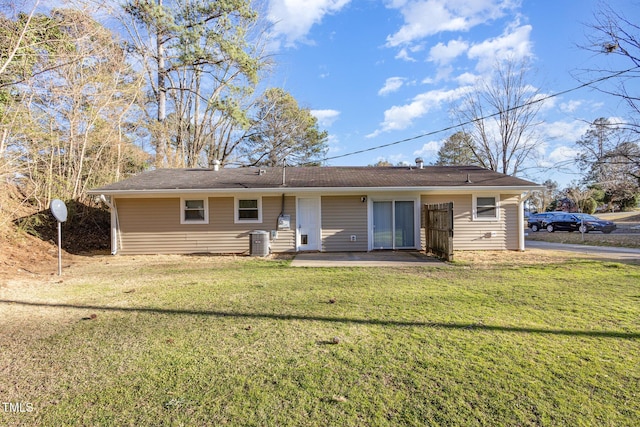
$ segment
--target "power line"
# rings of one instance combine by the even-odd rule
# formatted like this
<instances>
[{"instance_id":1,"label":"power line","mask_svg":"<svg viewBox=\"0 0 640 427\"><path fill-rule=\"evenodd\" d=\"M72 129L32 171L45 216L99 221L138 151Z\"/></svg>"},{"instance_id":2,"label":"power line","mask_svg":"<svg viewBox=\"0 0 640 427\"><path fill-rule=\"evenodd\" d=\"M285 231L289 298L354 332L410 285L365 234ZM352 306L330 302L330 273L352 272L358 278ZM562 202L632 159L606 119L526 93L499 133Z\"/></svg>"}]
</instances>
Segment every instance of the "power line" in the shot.
<instances>
[{"instance_id":1,"label":"power line","mask_svg":"<svg viewBox=\"0 0 640 427\"><path fill-rule=\"evenodd\" d=\"M584 83L578 86L551 94L528 102L524 104L512 107L503 111L499 111L495 113L454 125L400 140L339 155L323 158L322 162L364 153L396 145L430 136L465 126L473 123L491 118L499 115L535 104L543 102L552 98L576 91L600 82L622 75L640 68L640 65L632 68L625 70Z\"/></svg>"}]
</instances>

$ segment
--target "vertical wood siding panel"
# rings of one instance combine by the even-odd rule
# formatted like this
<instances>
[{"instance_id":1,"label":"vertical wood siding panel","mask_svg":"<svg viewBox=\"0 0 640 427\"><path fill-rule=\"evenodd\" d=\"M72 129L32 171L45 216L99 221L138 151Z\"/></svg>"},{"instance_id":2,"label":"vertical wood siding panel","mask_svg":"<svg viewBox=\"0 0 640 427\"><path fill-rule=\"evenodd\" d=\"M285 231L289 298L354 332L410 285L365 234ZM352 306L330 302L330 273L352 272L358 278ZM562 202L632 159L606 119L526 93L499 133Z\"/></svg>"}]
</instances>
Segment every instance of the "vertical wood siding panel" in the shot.
<instances>
[{"instance_id":1,"label":"vertical wood siding panel","mask_svg":"<svg viewBox=\"0 0 640 427\"><path fill-rule=\"evenodd\" d=\"M295 196L285 196L284 211L282 208L282 196L277 196L263 197L262 201L263 213L263 228L259 228L271 233L272 230L277 230L277 224L278 218L281 212L291 216L291 226L289 231L282 230L278 231L276 239L271 241L271 249L273 253L287 252L291 252L295 251Z\"/></svg>"},{"instance_id":2,"label":"vertical wood siding panel","mask_svg":"<svg viewBox=\"0 0 640 427\"><path fill-rule=\"evenodd\" d=\"M518 209L512 205L513 196L500 196L500 219L496 221L472 221L472 209L473 203L471 194L451 196L441 195L435 196L423 195L421 199L422 204L427 203L444 203L452 201L454 205L454 250L500 250L511 249L512 242L516 242L517 248L517 225L513 227L513 222L517 220L513 211ZM421 234L424 249L424 230ZM491 236L491 232L495 232L496 236ZM507 214L509 218L507 223Z\"/></svg>"},{"instance_id":3,"label":"vertical wood siding panel","mask_svg":"<svg viewBox=\"0 0 640 427\"><path fill-rule=\"evenodd\" d=\"M268 232L276 229L278 216L281 211L282 197L278 195L262 197L263 223L234 224L234 197L209 197L209 224L180 224L180 197L134 199L120 198L116 199L121 232L122 246L119 253L126 254L180 253L249 253L249 234L251 230L264 230ZM489 250L518 249L517 195L501 195L500 220L495 222L471 221L472 195L451 196L441 195L422 195L421 203L443 203L452 201L454 205L454 249L459 250ZM364 251L368 250L367 203L362 203L359 196L325 196L321 198L322 240L322 251ZM273 252L286 252L295 251L295 196L286 196L285 201L285 213L291 215L291 230L278 232L277 238L271 242ZM421 242L424 247L425 236L422 229ZM350 242L351 235L356 235L356 242ZM496 236L490 237L492 231L496 232Z\"/></svg>"},{"instance_id":4,"label":"vertical wood siding panel","mask_svg":"<svg viewBox=\"0 0 640 427\"><path fill-rule=\"evenodd\" d=\"M209 197L209 224L180 224L180 198L117 199L117 204L122 240L121 254L188 253L248 253L250 244L249 235L252 230L275 230L282 200L280 196L262 198L263 219L262 223L234 224L234 197ZM294 230L278 232L278 237L272 244L272 251L294 251ZM289 196L285 200L285 212L292 215L292 224L295 219L294 198Z\"/></svg>"},{"instance_id":5,"label":"vertical wood siding panel","mask_svg":"<svg viewBox=\"0 0 640 427\"><path fill-rule=\"evenodd\" d=\"M519 248L518 238L520 230L519 231L518 216L518 196L512 195L501 195L501 204L503 209L502 213L506 219L505 223L506 233L505 239L506 249L511 250L518 250Z\"/></svg>"},{"instance_id":6,"label":"vertical wood siding panel","mask_svg":"<svg viewBox=\"0 0 640 427\"><path fill-rule=\"evenodd\" d=\"M368 247L367 208L367 203L361 201L361 196L322 196L321 201L322 245L322 250L327 252L338 251L367 251ZM356 241L352 243L351 238L352 234L356 236Z\"/></svg>"}]
</instances>

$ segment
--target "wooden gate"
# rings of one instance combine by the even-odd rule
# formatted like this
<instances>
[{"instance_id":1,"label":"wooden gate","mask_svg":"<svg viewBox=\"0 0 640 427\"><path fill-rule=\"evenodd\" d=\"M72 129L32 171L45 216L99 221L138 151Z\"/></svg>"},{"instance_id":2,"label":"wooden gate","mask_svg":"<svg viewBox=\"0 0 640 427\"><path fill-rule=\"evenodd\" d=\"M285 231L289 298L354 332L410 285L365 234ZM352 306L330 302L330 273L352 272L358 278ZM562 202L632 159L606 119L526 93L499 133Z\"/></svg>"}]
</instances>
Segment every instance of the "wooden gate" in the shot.
<instances>
[{"instance_id":1,"label":"wooden gate","mask_svg":"<svg viewBox=\"0 0 640 427\"><path fill-rule=\"evenodd\" d=\"M448 261L453 260L453 202L448 203L436 204L425 204L422 211L423 215L422 221L425 232L425 243L426 253Z\"/></svg>"}]
</instances>

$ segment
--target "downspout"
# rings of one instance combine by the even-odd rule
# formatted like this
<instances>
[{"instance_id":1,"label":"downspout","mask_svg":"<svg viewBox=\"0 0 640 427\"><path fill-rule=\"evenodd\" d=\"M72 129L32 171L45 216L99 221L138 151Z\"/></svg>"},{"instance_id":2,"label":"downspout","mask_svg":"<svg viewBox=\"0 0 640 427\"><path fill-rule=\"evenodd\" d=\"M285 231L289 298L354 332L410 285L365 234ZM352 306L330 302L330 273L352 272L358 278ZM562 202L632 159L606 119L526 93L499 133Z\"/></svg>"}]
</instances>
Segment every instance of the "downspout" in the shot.
<instances>
[{"instance_id":1,"label":"downspout","mask_svg":"<svg viewBox=\"0 0 640 427\"><path fill-rule=\"evenodd\" d=\"M518 203L517 213L518 217L518 250L524 253L525 249L525 241L524 210L524 202L532 195L531 191L527 191L519 196Z\"/></svg>"},{"instance_id":2,"label":"downspout","mask_svg":"<svg viewBox=\"0 0 640 427\"><path fill-rule=\"evenodd\" d=\"M116 255L119 247L122 248L121 234L119 228L119 222L117 210L115 202L111 203L111 202L103 193L99 198L110 208L111 220L110 218L111 226L111 254Z\"/></svg>"}]
</instances>

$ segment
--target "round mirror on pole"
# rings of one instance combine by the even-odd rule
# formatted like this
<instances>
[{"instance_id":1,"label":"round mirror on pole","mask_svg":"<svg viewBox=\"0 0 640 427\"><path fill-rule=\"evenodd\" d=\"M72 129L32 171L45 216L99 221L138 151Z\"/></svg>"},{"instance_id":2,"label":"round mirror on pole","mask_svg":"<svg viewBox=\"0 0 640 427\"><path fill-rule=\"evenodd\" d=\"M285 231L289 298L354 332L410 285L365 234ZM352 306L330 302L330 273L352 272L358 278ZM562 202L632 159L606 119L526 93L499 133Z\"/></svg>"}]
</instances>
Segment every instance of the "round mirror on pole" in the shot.
<instances>
[{"instance_id":1,"label":"round mirror on pole","mask_svg":"<svg viewBox=\"0 0 640 427\"><path fill-rule=\"evenodd\" d=\"M61 223L66 221L68 213L66 206L60 199L55 199L51 201L50 209L53 215L57 219L58 237L58 276L62 275L62 252Z\"/></svg>"}]
</instances>

